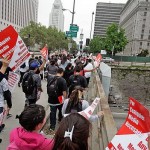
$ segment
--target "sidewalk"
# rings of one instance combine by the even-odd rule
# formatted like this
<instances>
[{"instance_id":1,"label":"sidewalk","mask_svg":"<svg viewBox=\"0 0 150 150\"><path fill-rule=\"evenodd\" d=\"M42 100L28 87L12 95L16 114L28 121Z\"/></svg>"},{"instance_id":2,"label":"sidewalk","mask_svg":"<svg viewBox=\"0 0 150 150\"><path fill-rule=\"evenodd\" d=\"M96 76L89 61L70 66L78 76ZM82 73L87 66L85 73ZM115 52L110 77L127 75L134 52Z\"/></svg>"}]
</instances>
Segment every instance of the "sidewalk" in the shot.
<instances>
[{"instance_id":1,"label":"sidewalk","mask_svg":"<svg viewBox=\"0 0 150 150\"><path fill-rule=\"evenodd\" d=\"M12 95L12 100L13 106L10 112L13 116L11 118L7 119L6 118L4 119L5 127L2 133L0 133L0 138L2 138L2 143L0 143L0 150L6 150L7 145L8 147L9 141L9 134L12 129L18 126L19 126L19 120L14 118L16 117L16 115L21 113L24 107L25 101L25 97L23 91L22 93L22 88L16 87L16 88L13 94ZM47 113L49 113L48 100L47 93L46 95L47 90L46 89L46 81L43 81L42 83L43 91L44 91L41 95L41 97L39 101L37 103L42 105L47 109Z\"/></svg>"}]
</instances>

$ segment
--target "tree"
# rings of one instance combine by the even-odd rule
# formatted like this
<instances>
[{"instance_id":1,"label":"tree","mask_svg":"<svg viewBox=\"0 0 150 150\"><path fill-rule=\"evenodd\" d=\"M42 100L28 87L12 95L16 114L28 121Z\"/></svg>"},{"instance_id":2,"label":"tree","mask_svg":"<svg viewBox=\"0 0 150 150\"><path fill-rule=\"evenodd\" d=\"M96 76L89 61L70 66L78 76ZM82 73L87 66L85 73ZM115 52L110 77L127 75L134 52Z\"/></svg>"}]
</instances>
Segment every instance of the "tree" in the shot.
<instances>
[{"instance_id":1,"label":"tree","mask_svg":"<svg viewBox=\"0 0 150 150\"><path fill-rule=\"evenodd\" d=\"M96 53L101 52L99 51L105 48L105 38L104 38L97 36L95 37L91 40L91 41L89 45L90 47L90 52Z\"/></svg>"},{"instance_id":2,"label":"tree","mask_svg":"<svg viewBox=\"0 0 150 150\"><path fill-rule=\"evenodd\" d=\"M149 53L147 49L146 50L142 50L141 53L140 53L136 56L143 57L147 57L145 56L149 55Z\"/></svg>"},{"instance_id":3,"label":"tree","mask_svg":"<svg viewBox=\"0 0 150 150\"><path fill-rule=\"evenodd\" d=\"M108 27L106 33L106 35L105 46L108 53L112 53L112 50L114 55L119 52L123 51L123 50L127 44L128 42L127 37L125 35L125 30L121 28L115 23L114 23L109 26Z\"/></svg>"},{"instance_id":4,"label":"tree","mask_svg":"<svg viewBox=\"0 0 150 150\"><path fill-rule=\"evenodd\" d=\"M117 24L114 23L109 26L108 27L106 31L106 37L95 37L91 40L90 45L90 51L95 53L98 52L103 49L107 51L108 54L112 54L112 51L114 56L117 52L119 52L123 51L123 50L127 44L127 39L125 35L125 30L121 28L119 28Z\"/></svg>"},{"instance_id":5,"label":"tree","mask_svg":"<svg viewBox=\"0 0 150 150\"><path fill-rule=\"evenodd\" d=\"M34 47L36 43L42 47L44 47L45 44L47 44L50 51L53 50L69 49L68 48L68 44L69 40L65 38L65 33L57 30L56 28L49 27L47 28L39 23L37 23L31 22L30 25L24 28L20 31L20 35L24 41L27 46ZM77 45L75 44L77 43L73 42L75 46Z\"/></svg>"}]
</instances>

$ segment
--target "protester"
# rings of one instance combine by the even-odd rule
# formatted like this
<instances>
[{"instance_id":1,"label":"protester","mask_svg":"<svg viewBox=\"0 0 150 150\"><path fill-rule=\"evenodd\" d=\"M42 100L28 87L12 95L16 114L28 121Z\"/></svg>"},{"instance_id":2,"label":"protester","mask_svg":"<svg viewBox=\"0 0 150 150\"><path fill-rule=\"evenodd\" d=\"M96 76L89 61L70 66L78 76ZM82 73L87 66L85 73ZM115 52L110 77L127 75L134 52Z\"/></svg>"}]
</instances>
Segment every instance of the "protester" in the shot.
<instances>
[{"instance_id":1,"label":"protester","mask_svg":"<svg viewBox=\"0 0 150 150\"><path fill-rule=\"evenodd\" d=\"M71 63L68 63L68 64L65 69L64 74L64 76L63 76L67 83L67 87L69 84L69 80L68 80L70 76L74 74L74 68Z\"/></svg>"},{"instance_id":2,"label":"protester","mask_svg":"<svg viewBox=\"0 0 150 150\"><path fill-rule=\"evenodd\" d=\"M87 86L87 82L85 77L80 75L81 68L78 66L76 66L74 70L74 75L71 75L69 79L69 97L72 91L73 91L75 86L80 86L84 88L88 87Z\"/></svg>"},{"instance_id":3,"label":"protester","mask_svg":"<svg viewBox=\"0 0 150 150\"><path fill-rule=\"evenodd\" d=\"M69 62L69 60L68 60L66 55L63 55L62 58L61 65L58 67L63 68L64 71L66 67Z\"/></svg>"},{"instance_id":4,"label":"protester","mask_svg":"<svg viewBox=\"0 0 150 150\"><path fill-rule=\"evenodd\" d=\"M19 70L20 72L20 79L18 83L19 88L20 86L20 85L22 82L23 77L25 73L26 73L29 68L28 62L27 61L25 62L21 65Z\"/></svg>"},{"instance_id":5,"label":"protester","mask_svg":"<svg viewBox=\"0 0 150 150\"><path fill-rule=\"evenodd\" d=\"M62 114L65 115L63 114L68 114L78 112L80 112L84 110L89 107L89 105L88 101L82 99L84 98L82 98L83 94L84 88L80 87L81 86L76 86L74 92L73 90L70 96L70 98L65 100L62 108ZM93 115L90 117L90 121L96 121L103 116L103 112L101 110L97 115Z\"/></svg>"},{"instance_id":6,"label":"protester","mask_svg":"<svg viewBox=\"0 0 150 150\"><path fill-rule=\"evenodd\" d=\"M52 133L55 129L56 121L56 115L57 109L59 110L58 117L58 121L61 121L62 117L62 111L63 99L66 99L67 95L67 86L66 82L64 78L62 78L64 72L62 68L59 68L57 71L57 72L56 76L51 76L49 75L47 79L47 88L48 98L48 102L50 106L50 130Z\"/></svg>"},{"instance_id":7,"label":"protester","mask_svg":"<svg viewBox=\"0 0 150 150\"><path fill-rule=\"evenodd\" d=\"M50 63L47 67L48 74L53 76L56 75L58 68L59 67L55 66L55 61L54 60L50 60Z\"/></svg>"},{"instance_id":8,"label":"protester","mask_svg":"<svg viewBox=\"0 0 150 150\"><path fill-rule=\"evenodd\" d=\"M2 65L0 69L0 132L2 131L5 126L5 124L3 124L3 119L5 111L4 109L5 103L4 101L6 100L7 104L7 107L6 114L9 113L10 108L11 110L12 105L11 96L11 92L9 90L8 83L5 77L5 74L4 74L9 64L9 61L6 59L8 58L2 60ZM0 139L0 144L2 141L2 139Z\"/></svg>"},{"instance_id":9,"label":"protester","mask_svg":"<svg viewBox=\"0 0 150 150\"><path fill-rule=\"evenodd\" d=\"M41 79L39 75L40 71L43 69L46 62L46 60L44 60L42 65L39 68L39 64L35 61L32 61L29 66L29 72L26 73L23 78L22 85L23 92L25 93L26 98L26 102L25 106L29 104L29 105L31 104L35 104L38 99L38 94L44 90L42 90Z\"/></svg>"},{"instance_id":10,"label":"protester","mask_svg":"<svg viewBox=\"0 0 150 150\"><path fill-rule=\"evenodd\" d=\"M88 63L84 68L84 70L93 70L92 60L90 59L88 59ZM85 72L85 75L84 75L87 81L87 83L88 85L90 80L91 74L91 72Z\"/></svg>"},{"instance_id":11,"label":"protester","mask_svg":"<svg viewBox=\"0 0 150 150\"><path fill-rule=\"evenodd\" d=\"M89 121L79 114L77 113L73 113L64 118L63 119L55 135L55 141L54 145L53 150L88 150L88 141L90 129L91 125Z\"/></svg>"},{"instance_id":12,"label":"protester","mask_svg":"<svg viewBox=\"0 0 150 150\"><path fill-rule=\"evenodd\" d=\"M45 111L43 106L35 104L33 104L31 105L26 107L21 114L22 115L17 116L18 119L21 126L12 130L10 134L10 143L7 149L8 150L14 150L14 148L21 150L52 150L53 146L54 143L52 139L47 139L41 134L40 133L41 128L42 128L46 121Z\"/></svg>"}]
</instances>

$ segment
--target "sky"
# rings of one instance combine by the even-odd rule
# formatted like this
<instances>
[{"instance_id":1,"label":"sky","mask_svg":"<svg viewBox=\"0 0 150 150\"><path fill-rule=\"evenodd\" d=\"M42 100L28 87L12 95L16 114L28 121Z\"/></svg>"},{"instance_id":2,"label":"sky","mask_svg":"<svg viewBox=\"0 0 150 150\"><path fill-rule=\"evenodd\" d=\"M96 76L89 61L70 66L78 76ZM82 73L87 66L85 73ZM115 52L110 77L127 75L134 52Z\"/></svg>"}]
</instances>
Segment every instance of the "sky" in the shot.
<instances>
[{"instance_id":1,"label":"sky","mask_svg":"<svg viewBox=\"0 0 150 150\"><path fill-rule=\"evenodd\" d=\"M96 13L96 6L97 2L103 2L120 3L125 3L128 1L126 0L89 0L76 0L75 3L75 11L74 24L77 24L79 27L78 37L74 40L78 42L80 39L80 33L83 32L84 36L84 41L83 39L84 43L86 38L90 38L91 23L92 17L92 12ZM49 15L51 11L54 0L39 0L39 4L38 19L38 23L39 21L42 25L46 25L48 28L49 22ZM69 29L70 24L72 19L72 14L68 11L64 11L65 20L64 25L64 31L68 31ZM61 0L62 2L63 8L68 9L72 11L73 9L73 0ZM95 14L94 16L93 27L92 31L92 35L93 37L94 24L95 18Z\"/></svg>"}]
</instances>

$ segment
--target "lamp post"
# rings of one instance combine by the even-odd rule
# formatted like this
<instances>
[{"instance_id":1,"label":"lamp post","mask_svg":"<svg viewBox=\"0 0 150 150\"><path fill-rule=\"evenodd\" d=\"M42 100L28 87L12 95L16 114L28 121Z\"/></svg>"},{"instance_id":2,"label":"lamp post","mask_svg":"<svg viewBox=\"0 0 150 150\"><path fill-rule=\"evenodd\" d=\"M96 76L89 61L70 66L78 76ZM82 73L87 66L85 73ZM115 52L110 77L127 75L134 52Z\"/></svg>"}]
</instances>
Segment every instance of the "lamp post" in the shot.
<instances>
[{"instance_id":1,"label":"lamp post","mask_svg":"<svg viewBox=\"0 0 150 150\"><path fill-rule=\"evenodd\" d=\"M90 37L90 42L91 40L92 30L93 20L94 12L92 12L92 17L91 24Z\"/></svg>"}]
</instances>

